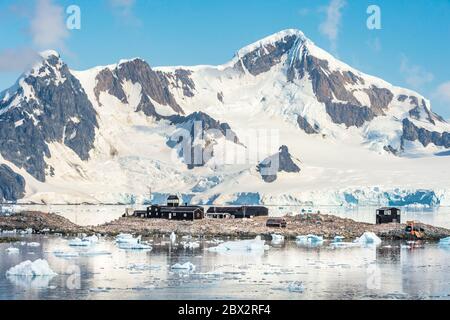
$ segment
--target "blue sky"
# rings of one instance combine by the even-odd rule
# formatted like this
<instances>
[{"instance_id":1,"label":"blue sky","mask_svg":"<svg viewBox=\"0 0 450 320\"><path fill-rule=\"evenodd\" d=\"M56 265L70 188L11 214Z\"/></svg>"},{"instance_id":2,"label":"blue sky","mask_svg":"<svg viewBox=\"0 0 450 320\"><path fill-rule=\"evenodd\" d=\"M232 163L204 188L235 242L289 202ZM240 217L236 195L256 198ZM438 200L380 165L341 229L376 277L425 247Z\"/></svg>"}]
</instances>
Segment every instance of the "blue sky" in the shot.
<instances>
[{"instance_id":1,"label":"blue sky","mask_svg":"<svg viewBox=\"0 0 450 320\"><path fill-rule=\"evenodd\" d=\"M29 52L51 48L57 49L72 69L85 69L93 66L113 63L123 58L142 57L153 66L176 65L220 64L228 61L238 49L263 37L287 28L296 28L301 30L318 45L361 71L378 76L396 85L404 86L416 90L432 100L433 110L450 119L450 0L371 0L272 0L73 0L1 0L0 8L0 90L11 86L24 68L20 61ZM63 27L67 16L64 11L71 5L78 5L81 10L81 30L68 30ZM369 30L366 25L368 6L375 4L381 9L381 30Z\"/></svg>"}]
</instances>

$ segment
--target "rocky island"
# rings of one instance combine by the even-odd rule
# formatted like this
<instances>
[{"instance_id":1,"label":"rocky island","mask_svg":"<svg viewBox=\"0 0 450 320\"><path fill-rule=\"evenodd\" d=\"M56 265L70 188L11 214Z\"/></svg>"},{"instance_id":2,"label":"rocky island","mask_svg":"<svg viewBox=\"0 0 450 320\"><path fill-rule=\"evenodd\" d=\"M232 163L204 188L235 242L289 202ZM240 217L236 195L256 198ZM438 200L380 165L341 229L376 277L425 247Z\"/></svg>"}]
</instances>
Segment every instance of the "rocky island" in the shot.
<instances>
[{"instance_id":1,"label":"rocky island","mask_svg":"<svg viewBox=\"0 0 450 320\"><path fill-rule=\"evenodd\" d=\"M387 240L409 240L409 235L405 233L406 224L395 223L378 225L359 222L353 220L325 214L307 214L295 216L286 216L287 228L272 228L266 227L267 217L259 217L251 219L208 219L193 221L176 221L160 219L145 219L133 217L123 217L111 222L96 226L85 227L76 225L67 219L52 213L34 212L25 211L9 216L0 216L0 230L23 230L30 228L39 233L74 235L82 233L91 234L100 234L106 236L115 236L120 233L129 233L146 237L168 235L174 232L179 235L190 235L194 237L212 238L217 237L248 238L260 235L266 238L275 233L284 235L286 239L295 239L298 235L319 234L325 239L332 239L338 235L350 240L359 237L365 232L372 232L382 239ZM437 241L450 235L450 230L423 224L424 232L423 240Z\"/></svg>"}]
</instances>

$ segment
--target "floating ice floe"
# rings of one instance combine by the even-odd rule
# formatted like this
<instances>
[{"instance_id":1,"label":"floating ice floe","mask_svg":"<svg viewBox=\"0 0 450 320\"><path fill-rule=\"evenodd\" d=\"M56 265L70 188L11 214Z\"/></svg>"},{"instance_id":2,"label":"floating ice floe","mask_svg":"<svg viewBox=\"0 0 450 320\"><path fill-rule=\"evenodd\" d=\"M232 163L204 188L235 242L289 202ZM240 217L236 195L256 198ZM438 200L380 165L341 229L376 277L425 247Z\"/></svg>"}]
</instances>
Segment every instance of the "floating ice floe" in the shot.
<instances>
[{"instance_id":1,"label":"floating ice floe","mask_svg":"<svg viewBox=\"0 0 450 320\"><path fill-rule=\"evenodd\" d=\"M200 243L198 242L181 242L181 246L182 245L184 249L195 249L200 247Z\"/></svg>"},{"instance_id":2,"label":"floating ice floe","mask_svg":"<svg viewBox=\"0 0 450 320\"><path fill-rule=\"evenodd\" d=\"M277 234L273 234L271 235L272 239L272 243L276 244L280 244L284 242L285 241L285 237L283 235Z\"/></svg>"},{"instance_id":3,"label":"floating ice floe","mask_svg":"<svg viewBox=\"0 0 450 320\"><path fill-rule=\"evenodd\" d=\"M6 251L8 254L18 254L20 250L18 248L10 247L11 248L7 248Z\"/></svg>"},{"instance_id":4,"label":"floating ice floe","mask_svg":"<svg viewBox=\"0 0 450 320\"><path fill-rule=\"evenodd\" d=\"M324 241L323 237L321 236L314 235L310 234L310 235L303 236L305 235L297 236L296 238L296 242L302 244L308 244L319 245L323 243Z\"/></svg>"},{"instance_id":5,"label":"floating ice floe","mask_svg":"<svg viewBox=\"0 0 450 320\"><path fill-rule=\"evenodd\" d=\"M221 243L215 247L208 248L208 251L212 252L216 252L223 253L234 251L242 252L249 251L258 251L262 252L271 248L267 244L266 246L264 241L259 236L252 240L248 240L232 241Z\"/></svg>"},{"instance_id":6,"label":"floating ice floe","mask_svg":"<svg viewBox=\"0 0 450 320\"><path fill-rule=\"evenodd\" d=\"M99 240L99 238L97 236L93 235L88 237L86 236L82 238L75 238L70 241L69 242L69 246L78 247L87 247L97 243Z\"/></svg>"},{"instance_id":7,"label":"floating ice floe","mask_svg":"<svg viewBox=\"0 0 450 320\"><path fill-rule=\"evenodd\" d=\"M288 286L288 290L291 292L295 292L302 293L304 292L304 286L302 282L298 281L293 281L295 282L291 282Z\"/></svg>"},{"instance_id":8,"label":"floating ice floe","mask_svg":"<svg viewBox=\"0 0 450 320\"><path fill-rule=\"evenodd\" d=\"M340 236L335 236L333 240L333 243L342 243L345 238L346 237Z\"/></svg>"},{"instance_id":9,"label":"floating ice floe","mask_svg":"<svg viewBox=\"0 0 450 320\"><path fill-rule=\"evenodd\" d=\"M31 242L27 243L27 246L30 247L39 247L40 245L40 243L34 242Z\"/></svg>"},{"instance_id":10,"label":"floating ice floe","mask_svg":"<svg viewBox=\"0 0 450 320\"><path fill-rule=\"evenodd\" d=\"M354 241L356 243L358 243L362 245L372 244L377 245L381 244L382 241L375 233L371 232L365 232L363 235Z\"/></svg>"},{"instance_id":11,"label":"floating ice floe","mask_svg":"<svg viewBox=\"0 0 450 320\"><path fill-rule=\"evenodd\" d=\"M173 231L170 236L170 239L171 243L175 243L176 241L177 236L176 235Z\"/></svg>"},{"instance_id":12,"label":"floating ice floe","mask_svg":"<svg viewBox=\"0 0 450 320\"><path fill-rule=\"evenodd\" d=\"M174 265L171 266L172 271L173 270L177 270L192 271L192 272L195 271L196 267L192 263L188 262L187 262L183 264L178 263Z\"/></svg>"},{"instance_id":13,"label":"floating ice floe","mask_svg":"<svg viewBox=\"0 0 450 320\"><path fill-rule=\"evenodd\" d=\"M6 276L23 276L27 277L50 276L55 276L57 275L50 267L47 261L42 259L39 259L33 262L28 260L21 263L11 268L6 272Z\"/></svg>"},{"instance_id":14,"label":"floating ice floe","mask_svg":"<svg viewBox=\"0 0 450 320\"><path fill-rule=\"evenodd\" d=\"M119 234L116 238L116 243L121 244L137 244L141 242L141 236L136 237L132 237L134 236L130 234Z\"/></svg>"},{"instance_id":15,"label":"floating ice floe","mask_svg":"<svg viewBox=\"0 0 450 320\"><path fill-rule=\"evenodd\" d=\"M439 244L441 246L450 246L450 237L445 237L447 238L440 239Z\"/></svg>"}]
</instances>

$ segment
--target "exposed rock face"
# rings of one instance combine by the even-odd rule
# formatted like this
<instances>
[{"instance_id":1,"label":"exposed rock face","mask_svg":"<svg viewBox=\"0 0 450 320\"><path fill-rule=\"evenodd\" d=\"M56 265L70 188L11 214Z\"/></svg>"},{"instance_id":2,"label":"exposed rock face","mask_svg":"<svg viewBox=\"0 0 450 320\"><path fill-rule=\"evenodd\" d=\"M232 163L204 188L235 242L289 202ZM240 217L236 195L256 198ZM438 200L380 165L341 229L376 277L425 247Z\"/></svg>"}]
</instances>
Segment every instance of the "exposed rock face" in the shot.
<instances>
[{"instance_id":1,"label":"exposed rock face","mask_svg":"<svg viewBox=\"0 0 450 320\"><path fill-rule=\"evenodd\" d=\"M277 180L277 172L297 173L301 171L301 170L293 160L287 146L283 145L280 148L278 153L263 160L257 167L258 172L260 172L262 178L266 183L271 183Z\"/></svg>"},{"instance_id":2,"label":"exposed rock face","mask_svg":"<svg viewBox=\"0 0 450 320\"><path fill-rule=\"evenodd\" d=\"M11 99L4 103L0 103L0 109L9 110L0 115L1 124L0 129L0 152L5 159L24 169L33 176L40 181L45 181L46 169L50 169L45 162L44 157L51 157L47 143L60 142L71 148L82 160L89 160L89 152L93 146L97 124L96 112L79 82L70 72L67 66L60 61L58 57L53 55L42 63L42 67L29 75L22 80L22 86ZM33 93L25 97L24 87ZM15 106L9 105L14 100Z\"/></svg>"},{"instance_id":3,"label":"exposed rock face","mask_svg":"<svg viewBox=\"0 0 450 320\"><path fill-rule=\"evenodd\" d=\"M354 92L346 88L346 86L357 85L365 85L365 80L350 71L331 71L328 64L328 61L319 59L309 54L308 50L303 46L300 58L295 59L291 64L287 72L288 81L293 82L296 78L301 79L308 75L312 83L314 92L318 100L326 105L326 109L333 122L339 124L344 124L348 127L353 126L361 127L365 122L370 121L376 116L385 115L384 111L389 105L393 99L394 95L388 89L372 86L363 90L368 96L370 100L370 106L364 106L354 97Z\"/></svg>"},{"instance_id":4,"label":"exposed rock face","mask_svg":"<svg viewBox=\"0 0 450 320\"><path fill-rule=\"evenodd\" d=\"M106 69L101 72L96 78L97 84L94 90L97 98L102 91L107 92L116 97L121 101L127 103L126 96L121 85L126 81L130 81L134 84L137 83L141 85L143 95L147 95L151 99L160 104L170 106L175 112L183 114L183 111L176 101L173 95L170 91L169 85L169 81L166 74L152 70L148 64L144 61L139 59L133 60L119 64L117 68L112 70ZM175 73L176 80L181 82L186 94L190 89L193 84L187 76L187 71L182 70Z\"/></svg>"},{"instance_id":5,"label":"exposed rock face","mask_svg":"<svg viewBox=\"0 0 450 320\"><path fill-rule=\"evenodd\" d=\"M299 115L297 118L297 122L300 128L308 134L316 134L318 133L318 129L315 125L315 127L312 127L308 121L303 117Z\"/></svg>"},{"instance_id":6,"label":"exposed rock face","mask_svg":"<svg viewBox=\"0 0 450 320\"><path fill-rule=\"evenodd\" d=\"M340 124L344 124L348 127L354 126L359 127L363 126L366 121L370 121L375 118L375 115L371 109L367 107L362 107L351 104L345 104L326 102L326 111L330 116L334 123Z\"/></svg>"},{"instance_id":7,"label":"exposed rock face","mask_svg":"<svg viewBox=\"0 0 450 320\"><path fill-rule=\"evenodd\" d=\"M238 64L242 61L243 66L249 71L249 73L255 76L268 71L275 65L279 64L282 60L283 56L292 48L298 39L297 35L288 35L279 41L274 44L269 44L258 48L242 57Z\"/></svg>"},{"instance_id":8,"label":"exposed rock face","mask_svg":"<svg viewBox=\"0 0 450 320\"><path fill-rule=\"evenodd\" d=\"M183 158L189 169L204 166L214 155L214 147L216 144L216 140L223 137L228 140L234 143L239 143L239 139L227 123L221 123L203 112L196 112L187 116L173 115L175 116L164 117L177 127L186 131L182 132L177 132L167 144L171 147L183 148L179 150L179 155Z\"/></svg>"},{"instance_id":9,"label":"exposed rock face","mask_svg":"<svg viewBox=\"0 0 450 320\"><path fill-rule=\"evenodd\" d=\"M188 70L181 69L177 69L174 74L166 73L163 75L166 77L170 80L172 80L173 86L173 87L177 88L181 88L183 91L183 95L187 97L194 97L194 93L195 89L196 89L195 84L191 78L192 72Z\"/></svg>"},{"instance_id":10,"label":"exposed rock face","mask_svg":"<svg viewBox=\"0 0 450 320\"><path fill-rule=\"evenodd\" d=\"M141 100L137 107L136 112L138 112L142 111L145 115L149 117L153 117L157 120L159 120L162 118L157 112L154 105L146 95L141 95Z\"/></svg>"},{"instance_id":11,"label":"exposed rock face","mask_svg":"<svg viewBox=\"0 0 450 320\"><path fill-rule=\"evenodd\" d=\"M98 103L100 103L99 98L101 92L106 92L118 98L122 103L128 103L126 95L122 87L121 81L117 77L110 69L104 69L96 76L96 82L97 84L94 90L95 95Z\"/></svg>"},{"instance_id":12,"label":"exposed rock face","mask_svg":"<svg viewBox=\"0 0 450 320\"><path fill-rule=\"evenodd\" d=\"M224 102L223 98L224 99L223 93L222 92L218 92L217 95L217 99L221 102L223 103Z\"/></svg>"},{"instance_id":13,"label":"exposed rock face","mask_svg":"<svg viewBox=\"0 0 450 320\"><path fill-rule=\"evenodd\" d=\"M11 168L6 165L2 164L0 167L0 201L16 201L24 197L25 193L25 181L23 177L15 173Z\"/></svg>"},{"instance_id":14,"label":"exposed rock face","mask_svg":"<svg viewBox=\"0 0 450 320\"><path fill-rule=\"evenodd\" d=\"M446 148L450 148L450 132L444 132L442 133L429 131L423 128L418 128L414 123L407 119L403 119L403 125L402 146L405 140L412 141L418 141L425 147L431 143L437 146L441 146Z\"/></svg>"}]
</instances>

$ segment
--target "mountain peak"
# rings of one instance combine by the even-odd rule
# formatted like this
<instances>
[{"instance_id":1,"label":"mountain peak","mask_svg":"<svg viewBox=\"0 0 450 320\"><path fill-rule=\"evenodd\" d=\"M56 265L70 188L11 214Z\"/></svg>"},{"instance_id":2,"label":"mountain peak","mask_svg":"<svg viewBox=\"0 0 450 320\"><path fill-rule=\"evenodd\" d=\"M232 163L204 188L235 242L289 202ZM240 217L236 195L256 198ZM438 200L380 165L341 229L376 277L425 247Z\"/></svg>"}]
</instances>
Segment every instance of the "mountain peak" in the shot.
<instances>
[{"instance_id":1,"label":"mountain peak","mask_svg":"<svg viewBox=\"0 0 450 320\"><path fill-rule=\"evenodd\" d=\"M39 53L39 55L45 60L47 60L51 58L51 57L55 57L59 59L60 57L60 55L57 51L53 50L46 50Z\"/></svg>"},{"instance_id":2,"label":"mountain peak","mask_svg":"<svg viewBox=\"0 0 450 320\"><path fill-rule=\"evenodd\" d=\"M246 46L238 51L236 55L239 58L260 48L264 48L268 45L275 45L281 42L285 42L287 38L293 38L300 39L302 42L307 40L307 39L303 32L297 29L286 29L273 34L251 44Z\"/></svg>"}]
</instances>

